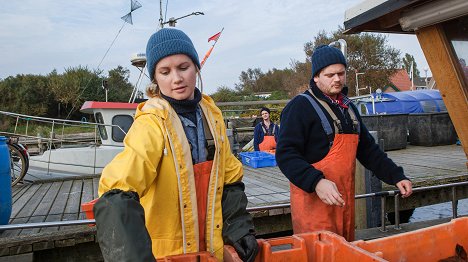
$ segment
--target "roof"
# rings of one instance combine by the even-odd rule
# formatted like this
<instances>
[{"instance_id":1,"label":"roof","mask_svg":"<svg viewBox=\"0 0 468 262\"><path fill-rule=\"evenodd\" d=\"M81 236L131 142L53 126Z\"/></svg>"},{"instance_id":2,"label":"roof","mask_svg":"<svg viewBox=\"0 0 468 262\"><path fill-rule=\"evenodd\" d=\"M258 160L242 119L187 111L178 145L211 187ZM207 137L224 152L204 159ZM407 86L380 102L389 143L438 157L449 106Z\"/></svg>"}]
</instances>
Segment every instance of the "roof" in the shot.
<instances>
[{"instance_id":1,"label":"roof","mask_svg":"<svg viewBox=\"0 0 468 262\"><path fill-rule=\"evenodd\" d=\"M83 105L80 110L81 112L86 113L92 114L95 108L96 109L136 109L138 105L137 103L133 103L115 102L104 102L90 101L86 101Z\"/></svg>"},{"instance_id":2,"label":"roof","mask_svg":"<svg viewBox=\"0 0 468 262\"><path fill-rule=\"evenodd\" d=\"M412 84L412 83L407 72L403 69L398 69L393 75L389 77L389 81L400 91L407 91L411 90Z\"/></svg>"},{"instance_id":3,"label":"roof","mask_svg":"<svg viewBox=\"0 0 468 262\"><path fill-rule=\"evenodd\" d=\"M374 32L397 33L414 33L415 29L449 20L468 14L468 1L464 0L367 0L345 11L345 18L344 23L345 33Z\"/></svg>"}]
</instances>

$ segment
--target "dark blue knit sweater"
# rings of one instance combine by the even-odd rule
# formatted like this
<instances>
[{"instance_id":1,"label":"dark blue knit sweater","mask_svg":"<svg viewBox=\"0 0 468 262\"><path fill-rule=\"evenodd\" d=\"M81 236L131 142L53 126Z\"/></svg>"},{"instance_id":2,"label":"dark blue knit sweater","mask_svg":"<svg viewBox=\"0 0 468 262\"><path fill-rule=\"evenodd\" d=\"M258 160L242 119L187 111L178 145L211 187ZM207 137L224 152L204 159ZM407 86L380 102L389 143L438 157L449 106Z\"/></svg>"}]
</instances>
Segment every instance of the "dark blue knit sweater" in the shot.
<instances>
[{"instance_id":1,"label":"dark blue knit sweater","mask_svg":"<svg viewBox=\"0 0 468 262\"><path fill-rule=\"evenodd\" d=\"M298 95L289 102L283 110L281 116L281 128L279 132L276 151L276 160L278 165L282 172L293 184L307 192L314 192L316 184L324 177L322 172L312 167L311 164L318 162L324 158L329 151L329 140L321 124L320 118L306 97ZM378 146L363 123L355 106L351 103L349 109L344 110L345 116L337 105L331 103L318 88L313 80L311 82L311 88L314 94L320 99L328 103L341 122L345 134L353 133L353 128L352 121L347 110L354 110L360 123L361 129L357 151L357 158L366 168L370 170L381 180L388 184L394 185L398 182L406 178L401 167L397 166ZM333 129L332 119L328 114L324 108L320 104L329 122ZM343 94L347 94L346 86L343 90ZM312 96L307 90L305 94Z\"/></svg>"}]
</instances>

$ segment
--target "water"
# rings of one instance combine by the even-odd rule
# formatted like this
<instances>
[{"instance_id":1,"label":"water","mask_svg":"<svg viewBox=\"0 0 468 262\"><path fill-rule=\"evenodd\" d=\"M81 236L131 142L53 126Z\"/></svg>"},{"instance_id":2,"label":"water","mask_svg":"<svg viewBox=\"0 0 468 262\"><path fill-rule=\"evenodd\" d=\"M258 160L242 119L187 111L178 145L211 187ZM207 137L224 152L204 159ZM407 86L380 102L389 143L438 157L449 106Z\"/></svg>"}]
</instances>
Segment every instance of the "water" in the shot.
<instances>
[{"instance_id":1,"label":"water","mask_svg":"<svg viewBox=\"0 0 468 262\"><path fill-rule=\"evenodd\" d=\"M451 201L446 203L442 203L424 207L416 208L412 216L411 217L409 222L417 222L421 221L452 217L452 205ZM468 216L468 199L463 199L458 201L458 216Z\"/></svg>"}]
</instances>

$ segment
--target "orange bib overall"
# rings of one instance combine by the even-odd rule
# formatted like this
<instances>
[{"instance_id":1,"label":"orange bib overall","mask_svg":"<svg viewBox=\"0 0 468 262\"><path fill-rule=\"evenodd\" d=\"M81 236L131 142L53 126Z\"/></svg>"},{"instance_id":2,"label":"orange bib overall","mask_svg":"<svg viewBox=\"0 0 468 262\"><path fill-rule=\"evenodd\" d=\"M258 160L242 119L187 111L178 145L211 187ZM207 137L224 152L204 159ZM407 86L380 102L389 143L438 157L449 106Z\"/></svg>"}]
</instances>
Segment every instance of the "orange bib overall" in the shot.
<instances>
[{"instance_id":1,"label":"orange bib overall","mask_svg":"<svg viewBox=\"0 0 468 262\"><path fill-rule=\"evenodd\" d=\"M358 134L336 134L332 147L326 157L320 161L311 166L323 172L325 178L335 183L345 202L345 206L327 205L319 198L315 192L308 193L290 183L291 201L291 209L293 229L295 234L315 231L320 230L328 230L336 233L344 237L349 241L354 240L354 196L355 192L354 179L356 151L358 143Z\"/></svg>"},{"instance_id":2,"label":"orange bib overall","mask_svg":"<svg viewBox=\"0 0 468 262\"><path fill-rule=\"evenodd\" d=\"M311 164L315 169L322 171L325 178L335 183L345 202L343 207L325 204L315 193L308 193L290 183L290 189L291 211L293 228L294 234L323 230L331 231L344 237L349 241L354 240L355 217L355 180L354 176L356 163L356 155L359 139L359 123L351 107L348 111L353 122L357 134L342 134L340 122L327 103L317 99L331 116L334 122L335 135L330 149L327 155L321 161ZM320 116L322 124L328 136L332 133L330 125L318 103L309 96L303 95L308 98L312 105Z\"/></svg>"},{"instance_id":3,"label":"orange bib overall","mask_svg":"<svg viewBox=\"0 0 468 262\"><path fill-rule=\"evenodd\" d=\"M259 144L259 147L260 151L275 150L276 148L276 143L274 135L270 136L265 135L263 140L262 143Z\"/></svg>"},{"instance_id":4,"label":"orange bib overall","mask_svg":"<svg viewBox=\"0 0 468 262\"><path fill-rule=\"evenodd\" d=\"M199 233L199 251L206 251L205 235L207 206L208 192L210 177L213 161L212 161L207 161L196 164L193 167L194 171L195 183L197 198L198 215Z\"/></svg>"}]
</instances>

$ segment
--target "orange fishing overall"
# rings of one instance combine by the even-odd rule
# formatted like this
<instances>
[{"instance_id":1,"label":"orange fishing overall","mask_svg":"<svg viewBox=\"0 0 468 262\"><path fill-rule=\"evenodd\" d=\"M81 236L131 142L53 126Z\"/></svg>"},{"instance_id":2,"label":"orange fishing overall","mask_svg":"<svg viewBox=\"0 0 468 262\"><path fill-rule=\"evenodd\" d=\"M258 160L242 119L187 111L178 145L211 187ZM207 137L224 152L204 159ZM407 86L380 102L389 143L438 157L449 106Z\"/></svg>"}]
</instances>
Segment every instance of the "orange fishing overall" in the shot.
<instances>
[{"instance_id":1,"label":"orange fishing overall","mask_svg":"<svg viewBox=\"0 0 468 262\"><path fill-rule=\"evenodd\" d=\"M315 231L320 230L326 230L334 232L344 237L349 241L354 240L355 212L355 181L354 177L356 162L356 155L359 139L359 123L355 114L351 107L348 111L353 123L356 134L342 134L341 126L340 122L328 104L316 98L317 102L309 96L302 94L309 100L321 119L322 124L327 135L332 134L332 130L330 125L318 103L323 106L328 113L333 119L335 134L331 147L327 155L321 161L311 164L316 169L322 171L325 178L335 183L339 192L346 204L343 207L325 204L315 193L308 193L290 183L291 212L292 218L293 230L295 234ZM314 93L310 92L314 97Z\"/></svg>"},{"instance_id":2,"label":"orange fishing overall","mask_svg":"<svg viewBox=\"0 0 468 262\"><path fill-rule=\"evenodd\" d=\"M262 143L259 144L259 147L260 151L275 150L276 148L276 143L275 138L273 135L269 136L265 135L263 140Z\"/></svg>"},{"instance_id":3,"label":"orange fishing overall","mask_svg":"<svg viewBox=\"0 0 468 262\"><path fill-rule=\"evenodd\" d=\"M199 233L199 251L206 251L205 235L207 206L208 191L211 171L213 162L211 159L211 161L207 161L196 164L193 167L194 171L195 183L197 198L198 215Z\"/></svg>"}]
</instances>

